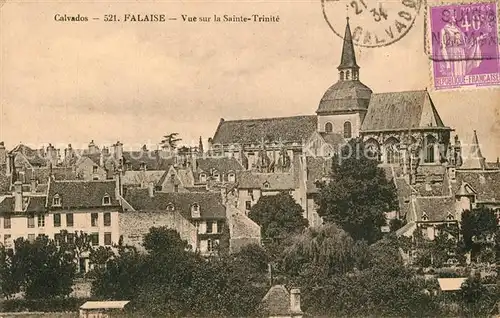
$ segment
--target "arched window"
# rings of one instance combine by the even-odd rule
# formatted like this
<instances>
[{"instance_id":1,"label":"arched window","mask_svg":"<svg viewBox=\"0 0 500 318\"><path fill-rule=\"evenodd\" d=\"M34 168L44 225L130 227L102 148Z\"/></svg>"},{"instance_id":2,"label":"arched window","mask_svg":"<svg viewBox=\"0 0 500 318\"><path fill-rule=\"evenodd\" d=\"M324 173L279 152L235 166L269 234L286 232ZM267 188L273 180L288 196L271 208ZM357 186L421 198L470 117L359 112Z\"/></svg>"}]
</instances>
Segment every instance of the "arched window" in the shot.
<instances>
[{"instance_id":1,"label":"arched window","mask_svg":"<svg viewBox=\"0 0 500 318\"><path fill-rule=\"evenodd\" d=\"M399 142L396 138L390 137L386 142L384 146L385 150L385 162L389 164L399 164L400 160L399 143Z\"/></svg>"},{"instance_id":2,"label":"arched window","mask_svg":"<svg viewBox=\"0 0 500 318\"><path fill-rule=\"evenodd\" d=\"M348 80L350 79L350 71L348 70L346 70L346 74L345 79Z\"/></svg>"},{"instance_id":3,"label":"arched window","mask_svg":"<svg viewBox=\"0 0 500 318\"><path fill-rule=\"evenodd\" d=\"M333 131L333 127L332 123L328 122L325 125L325 132L330 133Z\"/></svg>"},{"instance_id":4,"label":"arched window","mask_svg":"<svg viewBox=\"0 0 500 318\"><path fill-rule=\"evenodd\" d=\"M428 135L425 140L425 162L427 163L431 163L435 162L435 152L436 140L433 136L429 135Z\"/></svg>"},{"instance_id":5,"label":"arched window","mask_svg":"<svg viewBox=\"0 0 500 318\"><path fill-rule=\"evenodd\" d=\"M370 159L378 160L379 161L381 160L379 143L375 139L371 138L366 141L365 142L366 156Z\"/></svg>"},{"instance_id":6,"label":"arched window","mask_svg":"<svg viewBox=\"0 0 500 318\"><path fill-rule=\"evenodd\" d=\"M347 121L344 124L344 138L346 138L347 139L352 137L352 129L351 122Z\"/></svg>"}]
</instances>

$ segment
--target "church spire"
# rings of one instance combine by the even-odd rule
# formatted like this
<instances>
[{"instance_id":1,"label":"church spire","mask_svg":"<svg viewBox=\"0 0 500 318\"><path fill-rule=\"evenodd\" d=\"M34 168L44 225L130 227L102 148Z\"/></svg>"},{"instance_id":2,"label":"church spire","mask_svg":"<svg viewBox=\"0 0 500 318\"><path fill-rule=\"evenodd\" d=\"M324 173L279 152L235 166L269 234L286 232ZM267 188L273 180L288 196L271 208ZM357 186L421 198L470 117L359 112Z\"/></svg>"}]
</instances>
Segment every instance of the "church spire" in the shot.
<instances>
[{"instance_id":1,"label":"church spire","mask_svg":"<svg viewBox=\"0 0 500 318\"><path fill-rule=\"evenodd\" d=\"M340 79L341 81L348 80L359 80L359 67L357 64L355 54L353 41L349 23L349 18L347 17L346 27L345 32L342 52L340 65L338 67Z\"/></svg>"},{"instance_id":2,"label":"church spire","mask_svg":"<svg viewBox=\"0 0 500 318\"><path fill-rule=\"evenodd\" d=\"M485 159L482 154L481 151L479 144L477 135L476 130L474 130L472 143L470 146L469 156L466 159L462 167L464 169L478 169L485 170L486 168Z\"/></svg>"}]
</instances>

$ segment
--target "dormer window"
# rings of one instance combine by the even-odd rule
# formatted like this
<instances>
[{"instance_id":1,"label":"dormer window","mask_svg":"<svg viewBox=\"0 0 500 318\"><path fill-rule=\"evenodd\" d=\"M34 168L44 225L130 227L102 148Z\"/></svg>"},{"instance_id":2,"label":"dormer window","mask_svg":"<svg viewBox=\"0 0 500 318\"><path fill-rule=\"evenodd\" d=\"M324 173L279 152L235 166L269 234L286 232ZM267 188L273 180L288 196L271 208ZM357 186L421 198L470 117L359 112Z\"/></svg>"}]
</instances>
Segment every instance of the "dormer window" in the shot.
<instances>
[{"instance_id":1,"label":"dormer window","mask_svg":"<svg viewBox=\"0 0 500 318\"><path fill-rule=\"evenodd\" d=\"M429 221L429 218L425 212L424 212L422 216L422 221Z\"/></svg>"},{"instance_id":2,"label":"dormer window","mask_svg":"<svg viewBox=\"0 0 500 318\"><path fill-rule=\"evenodd\" d=\"M263 186L264 186L265 189L269 189L270 187L270 183L266 181Z\"/></svg>"},{"instance_id":3,"label":"dormer window","mask_svg":"<svg viewBox=\"0 0 500 318\"><path fill-rule=\"evenodd\" d=\"M192 217L200 217L200 208L199 204L195 203L191 206L191 213Z\"/></svg>"},{"instance_id":4,"label":"dormer window","mask_svg":"<svg viewBox=\"0 0 500 318\"><path fill-rule=\"evenodd\" d=\"M167 206L167 211L174 211L175 209L174 205L172 203L168 203Z\"/></svg>"},{"instance_id":5,"label":"dormer window","mask_svg":"<svg viewBox=\"0 0 500 318\"><path fill-rule=\"evenodd\" d=\"M206 182L207 178L207 175L205 173L201 173L203 174L200 174L200 182Z\"/></svg>"},{"instance_id":6,"label":"dormer window","mask_svg":"<svg viewBox=\"0 0 500 318\"><path fill-rule=\"evenodd\" d=\"M52 206L59 206L63 205L61 203L61 198L57 193L53 198Z\"/></svg>"},{"instance_id":7,"label":"dormer window","mask_svg":"<svg viewBox=\"0 0 500 318\"><path fill-rule=\"evenodd\" d=\"M447 220L451 221L455 219L455 218L452 213L448 213L447 218Z\"/></svg>"},{"instance_id":8,"label":"dormer window","mask_svg":"<svg viewBox=\"0 0 500 318\"><path fill-rule=\"evenodd\" d=\"M95 175L98 171L98 167L94 165L93 168L93 172Z\"/></svg>"},{"instance_id":9,"label":"dormer window","mask_svg":"<svg viewBox=\"0 0 500 318\"><path fill-rule=\"evenodd\" d=\"M103 197L102 202L102 204L105 205L111 205L111 197L107 194Z\"/></svg>"},{"instance_id":10,"label":"dormer window","mask_svg":"<svg viewBox=\"0 0 500 318\"><path fill-rule=\"evenodd\" d=\"M233 173L229 173L228 176L228 181L231 182L235 182L235 174Z\"/></svg>"},{"instance_id":11,"label":"dormer window","mask_svg":"<svg viewBox=\"0 0 500 318\"><path fill-rule=\"evenodd\" d=\"M214 180L219 181L220 181L220 174L217 172L216 172L213 174Z\"/></svg>"},{"instance_id":12,"label":"dormer window","mask_svg":"<svg viewBox=\"0 0 500 318\"><path fill-rule=\"evenodd\" d=\"M140 165L140 169L143 170L147 170L147 165L145 163L141 163Z\"/></svg>"}]
</instances>

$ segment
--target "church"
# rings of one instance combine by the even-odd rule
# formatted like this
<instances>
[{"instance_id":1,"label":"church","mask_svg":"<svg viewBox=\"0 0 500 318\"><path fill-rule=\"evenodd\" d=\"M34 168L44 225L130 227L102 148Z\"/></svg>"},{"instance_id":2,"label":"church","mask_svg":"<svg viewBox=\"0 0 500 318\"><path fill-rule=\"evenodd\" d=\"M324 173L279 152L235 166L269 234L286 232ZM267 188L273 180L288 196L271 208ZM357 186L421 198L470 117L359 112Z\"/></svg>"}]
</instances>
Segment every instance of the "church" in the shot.
<instances>
[{"instance_id":1,"label":"church","mask_svg":"<svg viewBox=\"0 0 500 318\"><path fill-rule=\"evenodd\" d=\"M357 64L349 21L347 21L340 62L338 68L338 81L328 88L321 99L314 115L240 120L227 120L221 119L213 138L209 139L209 150L212 155L237 157L248 169L264 172L270 172L283 168L283 162L293 162L293 158L299 155L329 157L351 138L361 137L368 147L378 154L381 165L400 165L402 160L418 159L421 164L432 165L439 165L446 160L449 155L451 128L444 125L427 90L385 93L375 93L360 80L360 68Z\"/></svg>"}]
</instances>

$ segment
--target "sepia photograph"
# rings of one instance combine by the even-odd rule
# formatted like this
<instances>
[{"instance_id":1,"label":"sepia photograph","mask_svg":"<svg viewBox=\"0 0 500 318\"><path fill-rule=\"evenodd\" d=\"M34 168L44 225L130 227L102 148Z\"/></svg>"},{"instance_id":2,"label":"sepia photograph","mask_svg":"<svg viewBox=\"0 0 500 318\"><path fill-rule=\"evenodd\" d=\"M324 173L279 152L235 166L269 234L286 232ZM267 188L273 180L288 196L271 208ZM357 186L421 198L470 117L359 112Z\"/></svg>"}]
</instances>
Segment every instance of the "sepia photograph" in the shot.
<instances>
[{"instance_id":1,"label":"sepia photograph","mask_svg":"<svg viewBox=\"0 0 500 318\"><path fill-rule=\"evenodd\" d=\"M0 318L225 317L305 318L310 317L500 317L500 85L499 2L494 0L244 0L73 0L0 0Z\"/></svg>"}]
</instances>

